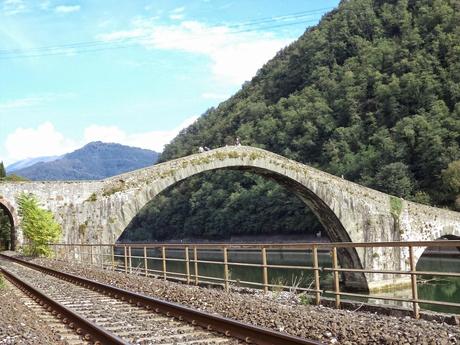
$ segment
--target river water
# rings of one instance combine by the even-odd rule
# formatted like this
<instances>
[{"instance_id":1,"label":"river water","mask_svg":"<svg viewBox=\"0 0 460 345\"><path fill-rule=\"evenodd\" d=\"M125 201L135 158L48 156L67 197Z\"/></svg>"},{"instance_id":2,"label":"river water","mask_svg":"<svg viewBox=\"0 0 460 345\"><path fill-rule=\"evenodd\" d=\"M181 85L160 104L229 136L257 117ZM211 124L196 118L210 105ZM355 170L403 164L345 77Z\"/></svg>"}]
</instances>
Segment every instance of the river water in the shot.
<instances>
[{"instance_id":1,"label":"river water","mask_svg":"<svg viewBox=\"0 0 460 345\"><path fill-rule=\"evenodd\" d=\"M418 278L418 294L420 299L460 303L460 277L423 276ZM312 270L294 269L268 268L269 284L293 285L305 288L309 287L313 288L313 274ZM429 256L423 255L417 265L417 270L435 272L455 272L460 273L460 255L442 256ZM270 265L313 266L311 253L292 251L271 250L266 253L269 266ZM237 266L229 265L229 278L238 281L234 284L241 286L251 286L243 282L262 283L262 271L261 267ZM262 264L261 251L243 250L233 251L228 250L228 261ZM199 263L198 268L199 276L207 276L220 278L224 277L223 265L215 264L205 264ZM223 261L222 251L214 250L198 250L199 260L216 261ZM460 314L460 308L422 304L420 308L436 311ZM411 290L408 288L389 291L375 294L381 296L411 297ZM172 272L185 273L186 269L184 262L174 261L167 261L167 271ZM321 272L320 280L322 289L332 290L332 273ZM318 252L319 266L326 267L331 267L331 259L329 253ZM370 298L360 299L365 302L384 304L393 304L401 306L410 307L411 303L384 301ZM185 258L184 251L175 249L167 249L167 258ZM161 271L163 266L161 260L149 260L149 269ZM143 268L143 259L132 258L132 267ZM161 253L157 250L150 250L147 256L161 258ZM132 256L143 256L143 251L133 249ZM190 263L190 273L194 275L194 265Z\"/></svg>"}]
</instances>

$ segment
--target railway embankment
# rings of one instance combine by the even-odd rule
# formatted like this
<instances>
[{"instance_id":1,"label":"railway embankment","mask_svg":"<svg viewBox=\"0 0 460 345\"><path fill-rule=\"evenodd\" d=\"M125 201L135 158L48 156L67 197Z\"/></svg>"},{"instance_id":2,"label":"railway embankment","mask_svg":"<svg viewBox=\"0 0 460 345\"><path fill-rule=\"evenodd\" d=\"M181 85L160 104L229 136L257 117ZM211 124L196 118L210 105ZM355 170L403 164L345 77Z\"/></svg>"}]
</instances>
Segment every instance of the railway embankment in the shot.
<instances>
[{"instance_id":1,"label":"railway embankment","mask_svg":"<svg viewBox=\"0 0 460 345\"><path fill-rule=\"evenodd\" d=\"M104 283L189 306L197 309L260 326L302 337L318 340L327 344L460 344L460 327L456 325L450 325L445 322L438 322L423 320L417 320L410 317L395 317L360 311L341 310L310 305L307 297L300 300L288 297L279 291L267 294L255 293L226 292L218 289L210 289L151 278L110 271L47 259L33 259L34 262L62 271L86 277Z\"/></svg>"}]
</instances>

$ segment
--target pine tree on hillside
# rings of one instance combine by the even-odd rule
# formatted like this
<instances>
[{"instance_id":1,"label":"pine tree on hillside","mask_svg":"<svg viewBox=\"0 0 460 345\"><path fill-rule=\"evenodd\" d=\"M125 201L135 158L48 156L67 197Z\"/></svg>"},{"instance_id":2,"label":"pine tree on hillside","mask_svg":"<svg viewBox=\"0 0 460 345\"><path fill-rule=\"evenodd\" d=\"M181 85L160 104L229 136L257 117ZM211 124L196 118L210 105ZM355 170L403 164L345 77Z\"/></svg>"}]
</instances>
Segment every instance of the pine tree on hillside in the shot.
<instances>
[{"instance_id":1,"label":"pine tree on hillside","mask_svg":"<svg viewBox=\"0 0 460 345\"><path fill-rule=\"evenodd\" d=\"M4 161L0 162L0 178L2 178L6 177L6 173L5 168L3 162Z\"/></svg>"}]
</instances>

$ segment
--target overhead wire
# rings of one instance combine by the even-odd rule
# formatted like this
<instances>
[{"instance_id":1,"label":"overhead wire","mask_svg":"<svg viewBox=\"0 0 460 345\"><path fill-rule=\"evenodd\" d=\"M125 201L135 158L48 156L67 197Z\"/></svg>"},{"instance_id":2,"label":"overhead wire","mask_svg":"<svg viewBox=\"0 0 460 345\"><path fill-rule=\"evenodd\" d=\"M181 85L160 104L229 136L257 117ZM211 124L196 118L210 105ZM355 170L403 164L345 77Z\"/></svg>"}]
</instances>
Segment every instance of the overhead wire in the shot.
<instances>
[{"instance_id":1,"label":"overhead wire","mask_svg":"<svg viewBox=\"0 0 460 345\"><path fill-rule=\"evenodd\" d=\"M121 49L136 46L144 40L148 39L150 35L140 35L118 40L110 41L95 40L95 41L78 42L45 46L25 50L23 49L0 49L0 60L14 59L19 58L36 58L40 57L64 55L97 52L106 50ZM206 27L209 28L214 28L224 26L227 28L244 28L240 30L233 30L225 32L225 34L234 34L257 31L309 23L317 21L317 19L299 20L298 19L320 13L332 8L322 8L313 10L298 12L290 14L273 17L262 18L255 20L232 25L216 24ZM290 21L297 18L297 21L284 23L273 25L258 26L257 25L273 23L284 21ZM174 42L180 42L181 40L171 41ZM245 29L244 27L250 27Z\"/></svg>"}]
</instances>

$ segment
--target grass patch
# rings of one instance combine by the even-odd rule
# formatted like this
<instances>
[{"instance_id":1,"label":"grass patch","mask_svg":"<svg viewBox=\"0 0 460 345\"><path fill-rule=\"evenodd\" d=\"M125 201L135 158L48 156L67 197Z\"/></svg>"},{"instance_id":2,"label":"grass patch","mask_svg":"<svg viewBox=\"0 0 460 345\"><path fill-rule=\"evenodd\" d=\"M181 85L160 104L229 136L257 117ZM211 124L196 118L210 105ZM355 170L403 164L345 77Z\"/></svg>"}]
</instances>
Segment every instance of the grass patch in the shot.
<instances>
[{"instance_id":1,"label":"grass patch","mask_svg":"<svg viewBox=\"0 0 460 345\"><path fill-rule=\"evenodd\" d=\"M390 211L394 216L399 217L402 211L402 200L399 198L394 196L390 196Z\"/></svg>"},{"instance_id":2,"label":"grass patch","mask_svg":"<svg viewBox=\"0 0 460 345\"><path fill-rule=\"evenodd\" d=\"M114 194L123 190L123 187L121 186L115 186L110 188L106 190L105 189L102 195L105 196L109 196Z\"/></svg>"},{"instance_id":3,"label":"grass patch","mask_svg":"<svg viewBox=\"0 0 460 345\"><path fill-rule=\"evenodd\" d=\"M93 192L90 196L86 201L91 202L95 202L97 200L97 196L96 193Z\"/></svg>"}]
</instances>

